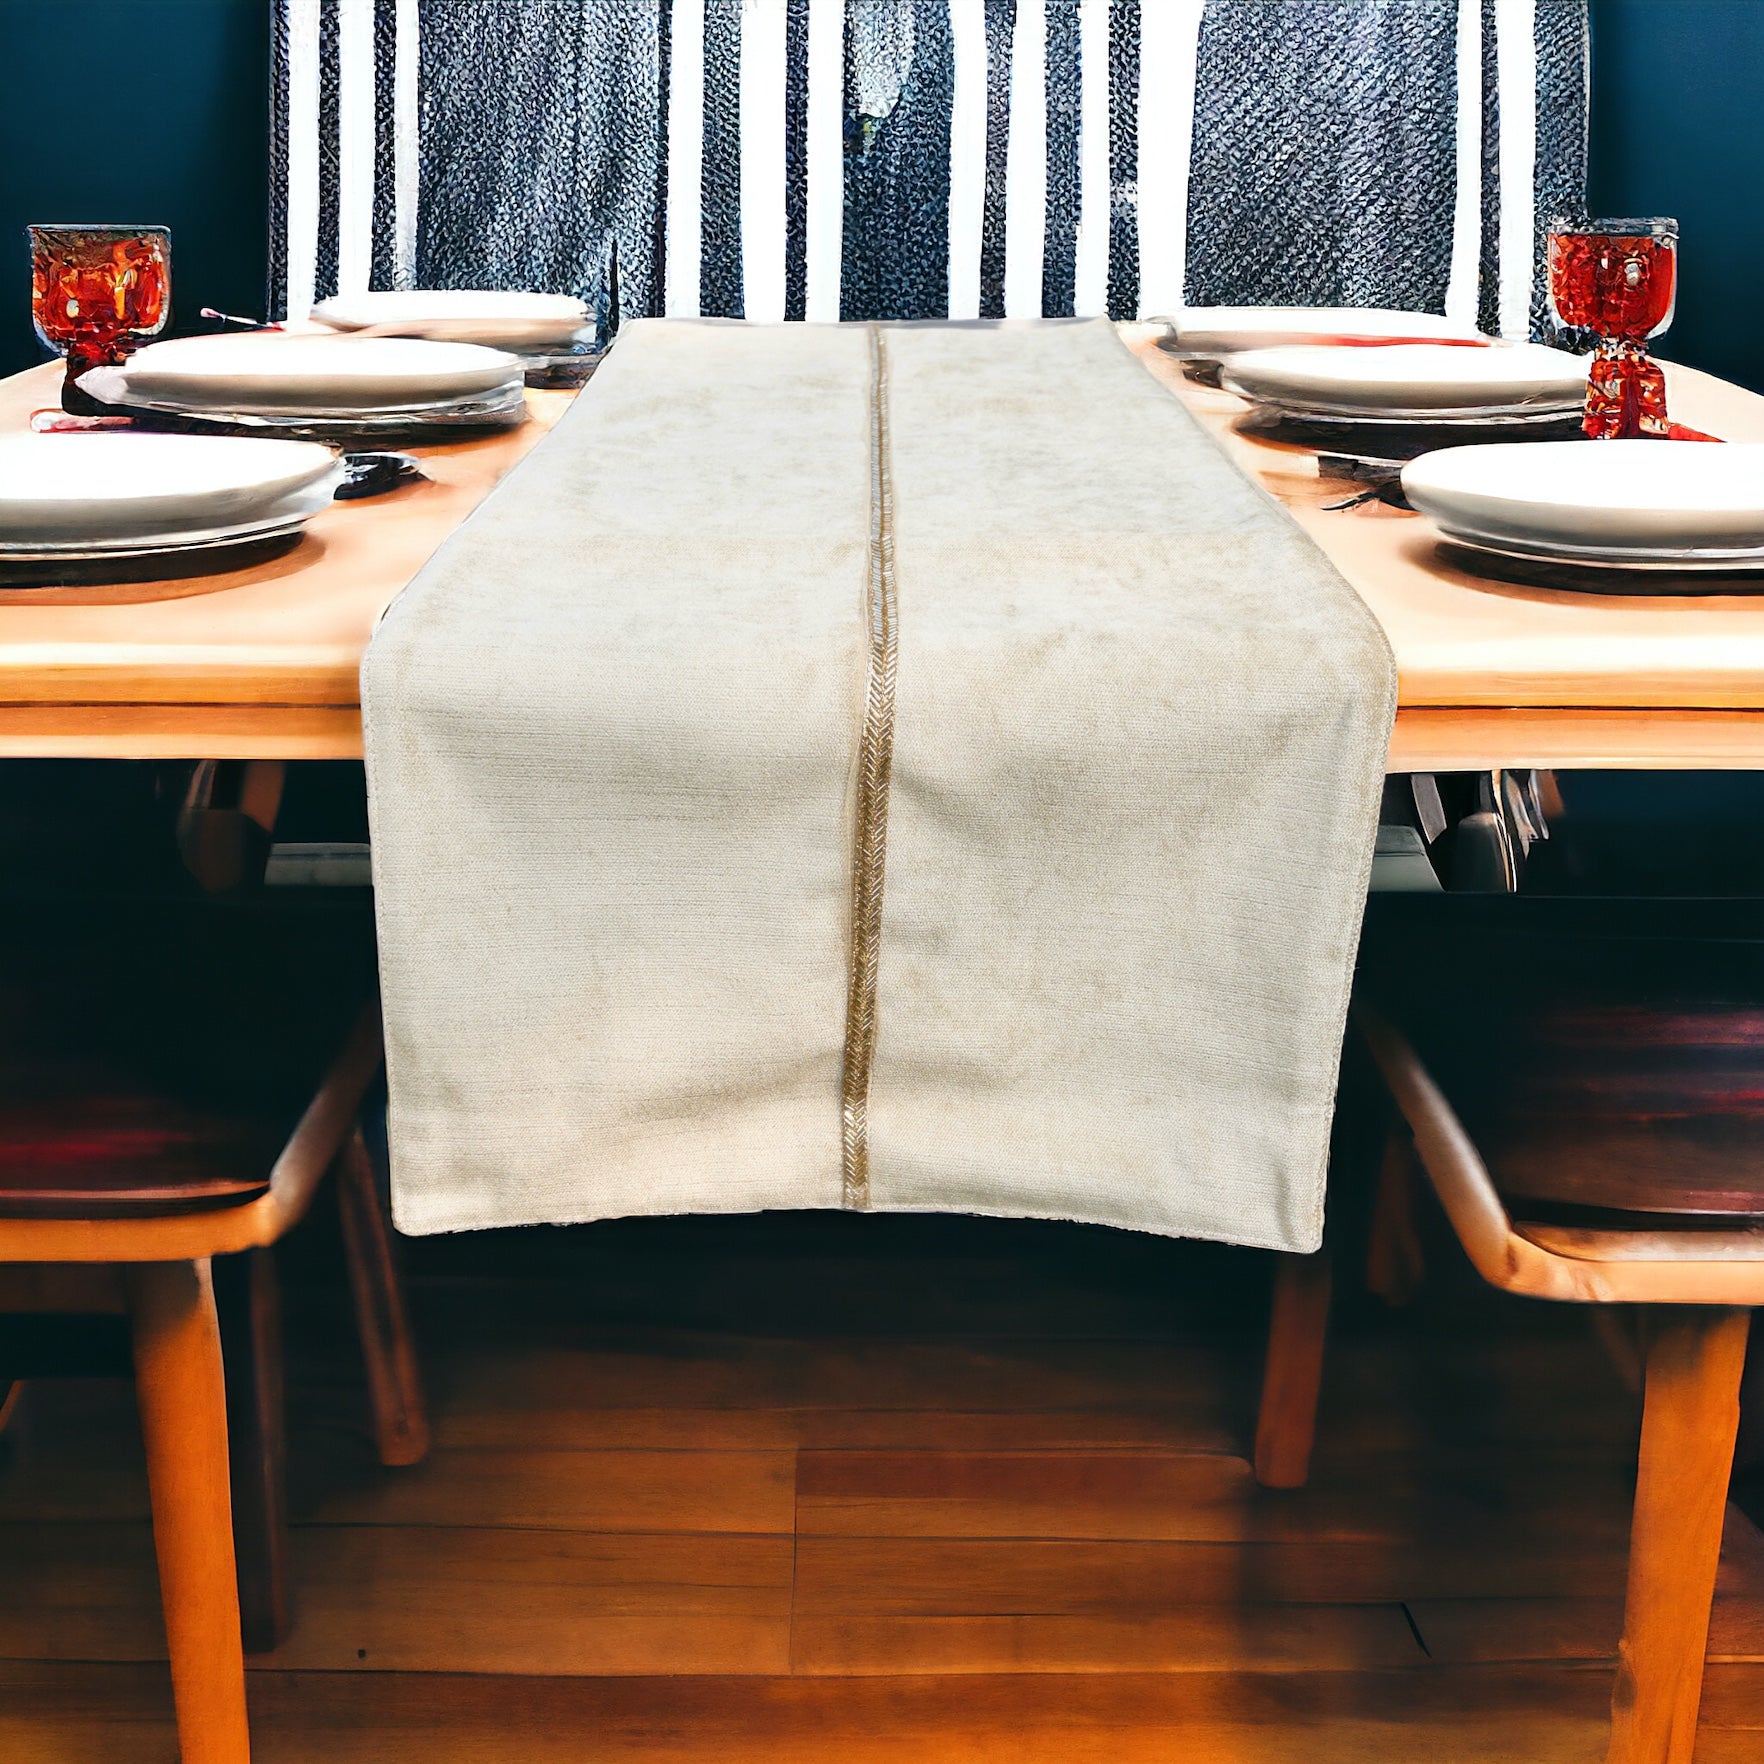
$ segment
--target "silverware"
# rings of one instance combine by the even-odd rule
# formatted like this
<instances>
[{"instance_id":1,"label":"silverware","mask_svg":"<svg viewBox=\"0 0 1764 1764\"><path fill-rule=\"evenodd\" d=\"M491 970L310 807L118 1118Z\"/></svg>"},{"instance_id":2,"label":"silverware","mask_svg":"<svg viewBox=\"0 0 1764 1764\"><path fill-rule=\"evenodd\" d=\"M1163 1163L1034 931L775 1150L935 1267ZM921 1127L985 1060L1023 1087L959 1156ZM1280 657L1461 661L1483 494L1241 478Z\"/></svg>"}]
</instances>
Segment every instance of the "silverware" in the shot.
<instances>
[{"instance_id":1,"label":"silverware","mask_svg":"<svg viewBox=\"0 0 1764 1764\"><path fill-rule=\"evenodd\" d=\"M1323 512L1338 512L1354 508L1385 496L1386 485L1374 485L1344 500L1322 505Z\"/></svg>"},{"instance_id":2,"label":"silverware","mask_svg":"<svg viewBox=\"0 0 1764 1764\"><path fill-rule=\"evenodd\" d=\"M407 483L427 479L416 457L407 453L384 451L353 451L341 455L347 477L335 492L334 500L355 500L378 496Z\"/></svg>"}]
</instances>

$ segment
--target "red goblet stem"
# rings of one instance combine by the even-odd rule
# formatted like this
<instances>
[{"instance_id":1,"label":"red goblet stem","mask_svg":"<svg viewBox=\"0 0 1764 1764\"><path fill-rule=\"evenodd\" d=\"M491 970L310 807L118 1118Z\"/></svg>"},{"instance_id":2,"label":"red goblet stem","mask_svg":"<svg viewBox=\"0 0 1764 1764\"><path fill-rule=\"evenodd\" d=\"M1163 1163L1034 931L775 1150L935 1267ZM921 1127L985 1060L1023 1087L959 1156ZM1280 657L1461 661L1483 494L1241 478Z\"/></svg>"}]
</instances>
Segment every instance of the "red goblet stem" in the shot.
<instances>
[{"instance_id":1,"label":"red goblet stem","mask_svg":"<svg viewBox=\"0 0 1764 1764\"><path fill-rule=\"evenodd\" d=\"M1667 411L1665 377L1660 367L1636 344L1602 344L1591 363L1583 428L1591 439L1670 438L1671 426Z\"/></svg>"}]
</instances>

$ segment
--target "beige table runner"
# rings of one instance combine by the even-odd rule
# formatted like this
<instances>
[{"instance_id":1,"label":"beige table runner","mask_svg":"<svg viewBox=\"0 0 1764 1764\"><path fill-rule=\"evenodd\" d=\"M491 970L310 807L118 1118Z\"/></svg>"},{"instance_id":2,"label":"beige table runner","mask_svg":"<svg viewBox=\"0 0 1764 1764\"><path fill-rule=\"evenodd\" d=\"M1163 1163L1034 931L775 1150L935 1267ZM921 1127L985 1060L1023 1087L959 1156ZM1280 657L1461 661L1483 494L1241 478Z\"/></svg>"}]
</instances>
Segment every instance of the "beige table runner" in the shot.
<instances>
[{"instance_id":1,"label":"beige table runner","mask_svg":"<svg viewBox=\"0 0 1764 1764\"><path fill-rule=\"evenodd\" d=\"M649 1213L830 1206L1057 1217L1288 1249L1316 1244L1339 1045L1395 699L1394 669L1376 622L1307 538L1233 466L1101 322L827 327L638 322L558 428L443 548L386 618L362 669L399 1223L420 1232Z\"/></svg>"}]
</instances>

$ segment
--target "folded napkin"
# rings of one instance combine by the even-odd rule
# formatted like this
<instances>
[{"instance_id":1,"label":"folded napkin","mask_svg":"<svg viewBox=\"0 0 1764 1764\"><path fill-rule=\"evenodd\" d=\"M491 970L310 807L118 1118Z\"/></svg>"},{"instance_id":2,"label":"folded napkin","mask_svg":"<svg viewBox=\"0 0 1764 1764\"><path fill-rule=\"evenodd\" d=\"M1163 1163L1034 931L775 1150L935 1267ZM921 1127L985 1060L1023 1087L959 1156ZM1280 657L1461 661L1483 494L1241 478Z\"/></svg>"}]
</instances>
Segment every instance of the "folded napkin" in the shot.
<instances>
[{"instance_id":1,"label":"folded napkin","mask_svg":"<svg viewBox=\"0 0 1764 1764\"><path fill-rule=\"evenodd\" d=\"M648 321L631 326L571 413L434 558L381 625L362 670L399 1226L418 1232L651 1213L816 1206L1050 1216L1295 1250L1315 1246L1340 1043L1395 700L1394 670L1380 628L1316 548L1098 322L819 327Z\"/></svg>"}]
</instances>

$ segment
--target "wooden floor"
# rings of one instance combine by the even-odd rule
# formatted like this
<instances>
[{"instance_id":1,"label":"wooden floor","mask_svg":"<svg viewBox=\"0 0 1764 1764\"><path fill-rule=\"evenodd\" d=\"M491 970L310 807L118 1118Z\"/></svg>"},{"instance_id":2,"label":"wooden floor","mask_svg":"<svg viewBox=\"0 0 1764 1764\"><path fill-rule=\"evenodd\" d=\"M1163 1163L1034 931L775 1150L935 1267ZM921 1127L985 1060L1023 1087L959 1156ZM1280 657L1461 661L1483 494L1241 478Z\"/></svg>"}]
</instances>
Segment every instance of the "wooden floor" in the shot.
<instances>
[{"instance_id":1,"label":"wooden floor","mask_svg":"<svg viewBox=\"0 0 1764 1764\"><path fill-rule=\"evenodd\" d=\"M1083 1229L996 1222L815 1216L677 1221L428 1241L408 1250L438 1421L434 1455L414 1471L376 1468L323 1225L288 1248L299 1628L280 1653L253 1663L251 1708L261 1764L559 1764L592 1761L983 1760L1007 1764L1345 1764L1355 1760L1561 1764L1602 1759L1637 1411L1580 1312L1508 1302L1447 1277L1399 1316L1349 1297L1332 1351L1314 1484L1288 1495L1256 1490L1245 1459L1265 1303L1265 1257ZM145 1764L174 1757L138 1447L126 1385L36 1384L0 1450L0 1759ZM1764 1759L1764 1540L1733 1512L1698 1757L1705 1764Z\"/></svg>"}]
</instances>

